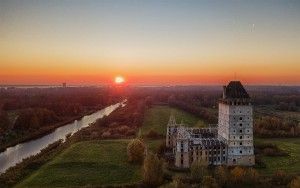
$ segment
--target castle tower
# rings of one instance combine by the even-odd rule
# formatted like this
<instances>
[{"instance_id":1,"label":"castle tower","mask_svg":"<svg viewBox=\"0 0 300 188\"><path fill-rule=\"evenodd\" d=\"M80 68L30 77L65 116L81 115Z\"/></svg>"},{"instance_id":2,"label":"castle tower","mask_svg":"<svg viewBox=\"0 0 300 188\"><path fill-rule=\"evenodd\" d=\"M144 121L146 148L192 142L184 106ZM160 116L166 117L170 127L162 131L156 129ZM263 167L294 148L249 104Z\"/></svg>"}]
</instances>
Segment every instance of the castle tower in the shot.
<instances>
[{"instance_id":1,"label":"castle tower","mask_svg":"<svg viewBox=\"0 0 300 188\"><path fill-rule=\"evenodd\" d=\"M223 87L223 96L219 103L218 131L218 137L224 141L228 145L227 158L227 165L239 165L250 166L255 164L254 150L253 143L253 111L249 95L248 94L242 85L240 81L231 81L228 85Z\"/></svg>"},{"instance_id":2,"label":"castle tower","mask_svg":"<svg viewBox=\"0 0 300 188\"><path fill-rule=\"evenodd\" d=\"M174 144L173 138L173 134L177 131L177 127L176 120L173 114L171 114L167 125L166 142L166 147L172 147Z\"/></svg>"}]
</instances>

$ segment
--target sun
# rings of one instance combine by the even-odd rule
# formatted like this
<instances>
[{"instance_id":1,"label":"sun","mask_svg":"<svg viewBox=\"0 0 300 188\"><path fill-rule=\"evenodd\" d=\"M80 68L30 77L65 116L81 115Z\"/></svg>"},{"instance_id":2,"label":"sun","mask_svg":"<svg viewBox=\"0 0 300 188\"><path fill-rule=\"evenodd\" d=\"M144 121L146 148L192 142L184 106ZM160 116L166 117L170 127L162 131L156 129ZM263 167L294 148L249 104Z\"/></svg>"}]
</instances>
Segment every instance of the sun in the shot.
<instances>
[{"instance_id":1,"label":"sun","mask_svg":"<svg viewBox=\"0 0 300 188\"><path fill-rule=\"evenodd\" d=\"M125 81L124 77L120 76L116 76L115 79L115 83L117 84L121 84L125 82Z\"/></svg>"}]
</instances>

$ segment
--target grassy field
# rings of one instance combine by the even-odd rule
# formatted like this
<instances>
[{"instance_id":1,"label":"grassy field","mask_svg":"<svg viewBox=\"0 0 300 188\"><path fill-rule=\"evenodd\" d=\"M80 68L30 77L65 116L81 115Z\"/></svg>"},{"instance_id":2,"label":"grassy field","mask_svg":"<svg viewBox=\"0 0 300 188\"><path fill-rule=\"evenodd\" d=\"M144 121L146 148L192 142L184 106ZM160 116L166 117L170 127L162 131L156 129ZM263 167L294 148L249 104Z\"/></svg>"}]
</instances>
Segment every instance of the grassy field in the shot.
<instances>
[{"instance_id":1,"label":"grassy field","mask_svg":"<svg viewBox=\"0 0 300 188\"><path fill-rule=\"evenodd\" d=\"M21 182L17 187L69 187L92 186L119 184L126 184L141 181L141 166L127 163L127 159L126 150L129 140L104 140L102 141L94 141L80 142L73 145L57 156L50 162L44 165L38 170ZM288 152L291 156L279 157L262 157L268 168L259 170L262 175L268 175L272 174L277 170L284 170L288 173L300 173L300 138L280 139L262 139L256 138L254 142L259 143L265 142L277 144L279 148ZM161 134L165 134L168 121L171 113L176 117L177 122L183 121L189 126L205 126L205 123L198 118L190 114L180 110L166 106L155 106L146 112L143 126L141 130L141 134L147 134L151 129ZM156 151L165 139L146 139L145 141L150 151Z\"/></svg>"},{"instance_id":2,"label":"grassy field","mask_svg":"<svg viewBox=\"0 0 300 188\"><path fill-rule=\"evenodd\" d=\"M127 146L128 140L110 140L108 141L92 141L76 143L67 149L48 163L43 166L37 171L20 183L17 187L67 187L88 186L129 183L136 182L141 180L141 167L138 165L132 165L127 162L126 148Z\"/></svg>"},{"instance_id":3,"label":"grassy field","mask_svg":"<svg viewBox=\"0 0 300 188\"><path fill-rule=\"evenodd\" d=\"M264 143L262 142L276 144L279 148L289 153L289 156L277 157L270 157L264 156L263 159L264 162L267 166L267 168L258 170L264 175L267 175L272 174L277 170L283 170L288 173L300 173L300 138L285 138L281 139L277 138L271 139L260 139L256 138L255 141L257 143Z\"/></svg>"},{"instance_id":4,"label":"grassy field","mask_svg":"<svg viewBox=\"0 0 300 188\"><path fill-rule=\"evenodd\" d=\"M205 126L205 124L202 120L197 117L186 112L175 108L172 108L168 106L155 106L146 111L144 122L141 130L143 135L147 134L150 130L153 130L161 134L165 135L166 133L166 127L169 120L170 115L172 114L175 116L177 123L180 123L181 121L188 126L203 127Z\"/></svg>"}]
</instances>

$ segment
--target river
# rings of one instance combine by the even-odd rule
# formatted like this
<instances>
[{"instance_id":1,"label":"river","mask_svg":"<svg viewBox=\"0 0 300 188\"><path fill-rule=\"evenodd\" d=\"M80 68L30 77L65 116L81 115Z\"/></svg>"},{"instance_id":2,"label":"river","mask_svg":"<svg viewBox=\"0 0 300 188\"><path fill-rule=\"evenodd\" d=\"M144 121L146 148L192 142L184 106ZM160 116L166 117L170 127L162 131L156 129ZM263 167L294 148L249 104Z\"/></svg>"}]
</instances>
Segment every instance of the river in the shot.
<instances>
[{"instance_id":1,"label":"river","mask_svg":"<svg viewBox=\"0 0 300 188\"><path fill-rule=\"evenodd\" d=\"M126 101L121 102L123 103L118 103L107 107L92 114L85 116L79 120L75 120L74 122L70 123L55 129L53 132L46 135L37 139L25 142L12 147L7 148L4 152L0 153L0 173L5 172L9 168L15 165L20 162L24 159L37 154L44 148L53 143L61 139L65 139L68 134L73 134L85 127L87 127L92 123L93 123L98 119L108 115L119 107L124 106Z\"/></svg>"}]
</instances>

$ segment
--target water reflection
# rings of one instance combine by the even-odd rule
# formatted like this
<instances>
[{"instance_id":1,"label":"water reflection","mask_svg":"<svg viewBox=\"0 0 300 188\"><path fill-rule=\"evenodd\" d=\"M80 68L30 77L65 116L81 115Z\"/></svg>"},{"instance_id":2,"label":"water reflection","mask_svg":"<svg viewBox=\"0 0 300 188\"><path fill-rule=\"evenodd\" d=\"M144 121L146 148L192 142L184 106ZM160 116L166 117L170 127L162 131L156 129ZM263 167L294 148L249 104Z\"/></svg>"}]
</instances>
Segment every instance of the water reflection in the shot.
<instances>
[{"instance_id":1,"label":"water reflection","mask_svg":"<svg viewBox=\"0 0 300 188\"><path fill-rule=\"evenodd\" d=\"M65 139L67 134L73 134L83 128L88 126L94 122L98 119L108 115L120 106L125 106L125 100L123 103L119 103L107 107L90 115L84 116L82 119L74 121L73 123L70 123L58 128L53 132L40 138L30 141L22 143L12 147L7 148L4 152L0 153L0 173L5 172L8 168L13 166L22 161L23 159L33 155L35 155L50 144L61 139Z\"/></svg>"}]
</instances>

